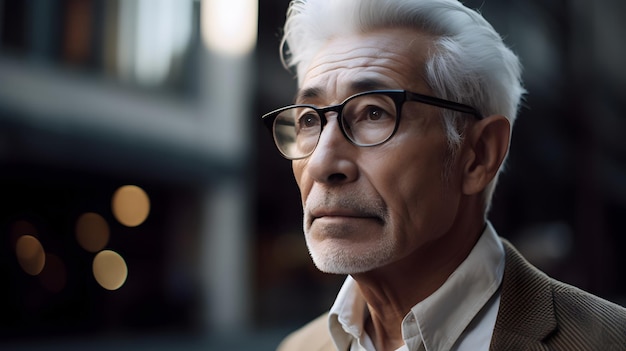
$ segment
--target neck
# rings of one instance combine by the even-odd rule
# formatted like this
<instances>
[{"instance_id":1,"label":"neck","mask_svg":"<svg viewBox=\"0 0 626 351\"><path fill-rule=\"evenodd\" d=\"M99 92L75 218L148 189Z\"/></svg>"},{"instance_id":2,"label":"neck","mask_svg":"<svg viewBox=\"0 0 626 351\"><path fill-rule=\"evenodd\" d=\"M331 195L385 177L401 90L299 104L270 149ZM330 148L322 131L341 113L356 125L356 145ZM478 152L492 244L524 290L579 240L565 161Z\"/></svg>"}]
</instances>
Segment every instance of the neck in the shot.
<instances>
[{"instance_id":1,"label":"neck","mask_svg":"<svg viewBox=\"0 0 626 351\"><path fill-rule=\"evenodd\" d=\"M447 233L436 240L426 244L411 254L389 265L369 272L353 275L367 303L370 314L370 318L365 325L367 333L373 341L377 350L395 350L404 344L402 337L401 324L403 319L413 306L424 300L443 285L448 278L467 257L478 240L483 231L485 223L482 215L456 221Z\"/></svg>"}]
</instances>

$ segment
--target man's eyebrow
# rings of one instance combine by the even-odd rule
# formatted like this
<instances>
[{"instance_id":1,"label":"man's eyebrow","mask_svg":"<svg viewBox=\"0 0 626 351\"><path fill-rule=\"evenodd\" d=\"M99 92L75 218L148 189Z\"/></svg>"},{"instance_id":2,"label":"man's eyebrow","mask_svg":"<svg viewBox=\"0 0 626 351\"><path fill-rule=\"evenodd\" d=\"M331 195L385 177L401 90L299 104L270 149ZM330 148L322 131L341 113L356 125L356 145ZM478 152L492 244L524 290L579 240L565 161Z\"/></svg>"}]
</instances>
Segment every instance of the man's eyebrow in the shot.
<instances>
[{"instance_id":1,"label":"man's eyebrow","mask_svg":"<svg viewBox=\"0 0 626 351\"><path fill-rule=\"evenodd\" d=\"M374 79L363 79L350 83L350 93L356 93L368 91L386 89L390 89L389 85L386 84L381 81ZM324 94L322 88L318 87L309 87L311 88L302 89L297 92L295 99L295 103L300 103L304 101L311 100L318 98Z\"/></svg>"},{"instance_id":2,"label":"man's eyebrow","mask_svg":"<svg viewBox=\"0 0 626 351\"><path fill-rule=\"evenodd\" d=\"M314 99L322 95L322 89L318 87L309 87L311 88L302 89L297 92L295 98L295 103L297 103L308 100Z\"/></svg>"},{"instance_id":3,"label":"man's eyebrow","mask_svg":"<svg viewBox=\"0 0 626 351\"><path fill-rule=\"evenodd\" d=\"M390 89L390 87L386 84L381 81L374 79L364 79L353 82L350 86L352 91L356 93L361 92L369 91L373 90Z\"/></svg>"}]
</instances>

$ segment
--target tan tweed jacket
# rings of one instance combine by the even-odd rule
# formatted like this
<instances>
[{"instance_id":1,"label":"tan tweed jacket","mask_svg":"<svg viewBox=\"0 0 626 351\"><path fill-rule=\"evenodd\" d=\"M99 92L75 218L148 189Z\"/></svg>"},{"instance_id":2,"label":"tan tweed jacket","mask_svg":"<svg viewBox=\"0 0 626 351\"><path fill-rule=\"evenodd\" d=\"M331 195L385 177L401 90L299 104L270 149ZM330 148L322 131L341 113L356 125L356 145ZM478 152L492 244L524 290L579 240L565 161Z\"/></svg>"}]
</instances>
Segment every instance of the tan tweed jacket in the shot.
<instances>
[{"instance_id":1,"label":"tan tweed jacket","mask_svg":"<svg viewBox=\"0 0 626 351\"><path fill-rule=\"evenodd\" d=\"M490 351L541 350L595 350L599 351L614 350L626 350L626 309L573 287L550 278L527 262L511 244L503 240L506 254L505 269L502 285L501 302L490 347ZM330 351L335 349L328 330L326 313L287 337L279 347L278 351Z\"/></svg>"}]
</instances>

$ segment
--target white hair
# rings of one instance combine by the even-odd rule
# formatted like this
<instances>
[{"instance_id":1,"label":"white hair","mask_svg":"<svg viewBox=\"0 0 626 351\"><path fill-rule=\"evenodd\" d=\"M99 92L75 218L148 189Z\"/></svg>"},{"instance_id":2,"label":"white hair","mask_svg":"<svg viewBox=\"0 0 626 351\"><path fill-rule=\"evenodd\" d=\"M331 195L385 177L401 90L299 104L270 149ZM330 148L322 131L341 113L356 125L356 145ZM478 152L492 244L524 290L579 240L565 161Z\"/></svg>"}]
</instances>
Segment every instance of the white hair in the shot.
<instances>
[{"instance_id":1,"label":"white hair","mask_svg":"<svg viewBox=\"0 0 626 351\"><path fill-rule=\"evenodd\" d=\"M339 36L366 32L382 28L412 28L435 37L434 50L427 60L425 70L427 83L436 96L476 107L485 116L500 114L505 116L513 127L522 96L525 92L521 82L521 66L517 57L503 42L502 38L480 14L466 7L458 0L292 0L287 15L281 47L281 57L286 68L295 68L299 87L302 78L316 54L329 39ZM444 122L452 152L457 151L462 139L462 126L467 117L444 109ZM498 174L484 191L485 207L489 209Z\"/></svg>"}]
</instances>

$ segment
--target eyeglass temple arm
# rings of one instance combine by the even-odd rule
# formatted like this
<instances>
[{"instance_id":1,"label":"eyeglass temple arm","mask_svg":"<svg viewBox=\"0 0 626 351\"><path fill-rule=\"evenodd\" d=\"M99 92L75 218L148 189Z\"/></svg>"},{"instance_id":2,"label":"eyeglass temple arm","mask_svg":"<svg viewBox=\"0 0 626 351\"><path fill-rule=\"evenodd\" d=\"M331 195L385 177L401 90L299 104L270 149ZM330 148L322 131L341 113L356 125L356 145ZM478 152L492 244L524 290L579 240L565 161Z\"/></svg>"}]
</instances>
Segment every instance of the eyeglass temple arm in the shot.
<instances>
[{"instance_id":1,"label":"eyeglass temple arm","mask_svg":"<svg viewBox=\"0 0 626 351\"><path fill-rule=\"evenodd\" d=\"M463 113L469 114L473 115L476 119L482 119L483 115L476 109L470 106L452 101L442 99L435 97L414 93L406 91L406 97L407 101L415 101L424 103L439 107L448 109Z\"/></svg>"}]
</instances>

